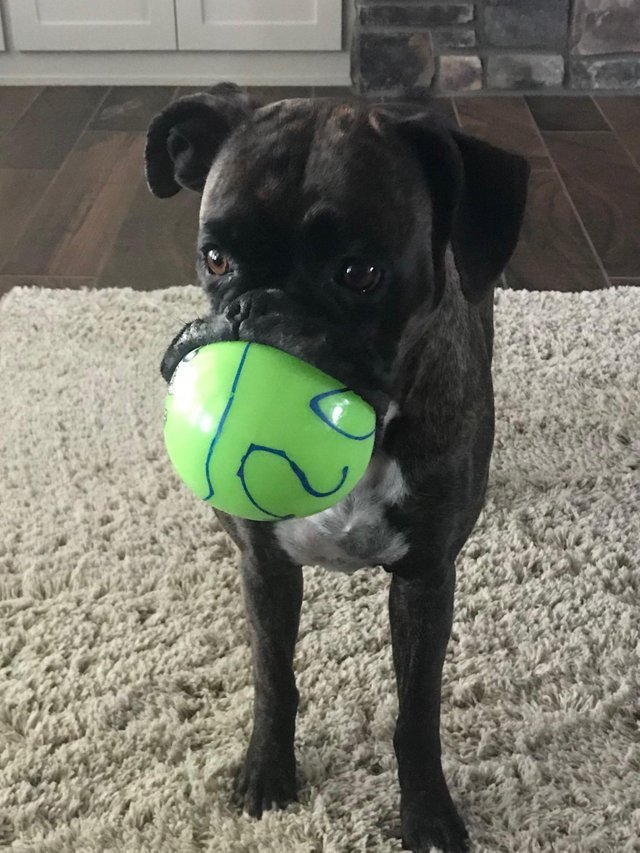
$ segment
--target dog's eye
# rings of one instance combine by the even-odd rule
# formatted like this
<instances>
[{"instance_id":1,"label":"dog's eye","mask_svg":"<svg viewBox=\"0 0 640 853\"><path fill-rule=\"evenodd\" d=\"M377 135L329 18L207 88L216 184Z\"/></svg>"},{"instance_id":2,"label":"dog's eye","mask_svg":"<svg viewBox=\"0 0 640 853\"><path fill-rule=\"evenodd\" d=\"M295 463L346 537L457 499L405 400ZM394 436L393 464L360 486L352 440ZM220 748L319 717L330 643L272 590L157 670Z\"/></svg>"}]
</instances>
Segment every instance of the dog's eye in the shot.
<instances>
[{"instance_id":1,"label":"dog's eye","mask_svg":"<svg viewBox=\"0 0 640 853\"><path fill-rule=\"evenodd\" d=\"M352 290L363 293L371 292L380 282L382 275L382 271L375 266L359 260L347 260L336 277L336 281L340 284Z\"/></svg>"},{"instance_id":2,"label":"dog's eye","mask_svg":"<svg viewBox=\"0 0 640 853\"><path fill-rule=\"evenodd\" d=\"M212 274L216 276L223 276L230 270L230 262L228 256L224 255L218 248L212 248L207 251L205 256L207 267Z\"/></svg>"}]
</instances>

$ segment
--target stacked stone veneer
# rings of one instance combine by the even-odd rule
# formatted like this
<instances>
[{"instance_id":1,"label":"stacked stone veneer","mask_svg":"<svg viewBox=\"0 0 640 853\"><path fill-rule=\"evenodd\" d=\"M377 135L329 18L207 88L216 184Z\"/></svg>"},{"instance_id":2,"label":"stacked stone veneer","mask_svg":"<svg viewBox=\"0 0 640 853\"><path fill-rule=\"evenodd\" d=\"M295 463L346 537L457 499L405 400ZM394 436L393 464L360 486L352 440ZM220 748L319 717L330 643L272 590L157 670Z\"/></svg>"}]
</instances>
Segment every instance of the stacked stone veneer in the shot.
<instances>
[{"instance_id":1,"label":"stacked stone veneer","mask_svg":"<svg viewBox=\"0 0 640 853\"><path fill-rule=\"evenodd\" d=\"M467 2L448 0L355 0L357 16L352 49L352 79L358 92L395 97L419 97L434 87L443 92L489 90L551 91L574 90L640 90L640 0L478 0Z\"/></svg>"}]
</instances>

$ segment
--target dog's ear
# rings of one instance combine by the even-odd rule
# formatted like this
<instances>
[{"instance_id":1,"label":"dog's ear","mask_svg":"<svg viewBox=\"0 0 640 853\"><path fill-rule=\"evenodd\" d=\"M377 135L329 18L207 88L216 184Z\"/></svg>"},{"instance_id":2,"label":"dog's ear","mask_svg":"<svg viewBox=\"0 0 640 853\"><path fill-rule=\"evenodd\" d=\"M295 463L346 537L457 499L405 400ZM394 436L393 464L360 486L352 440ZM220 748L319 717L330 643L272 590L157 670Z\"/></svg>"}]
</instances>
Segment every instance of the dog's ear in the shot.
<instances>
[{"instance_id":1,"label":"dog's ear","mask_svg":"<svg viewBox=\"0 0 640 853\"><path fill-rule=\"evenodd\" d=\"M399 132L409 140L417 153L431 191L433 210L432 234L434 269L437 287L441 291L444 280L444 256L447 245L451 243L465 296L472 304L481 301L505 267L517 244L525 208L530 168L525 159L466 135L427 114L421 114L402 120L396 125Z\"/></svg>"},{"instance_id":2,"label":"dog's ear","mask_svg":"<svg viewBox=\"0 0 640 853\"><path fill-rule=\"evenodd\" d=\"M218 85L209 91L183 97L173 102L154 118L148 130L145 152L145 167L147 183L152 193L161 198L171 197L184 187L201 193L213 161L223 143L235 128L244 122L250 115L254 107L250 97L235 85L226 83Z\"/></svg>"}]
</instances>

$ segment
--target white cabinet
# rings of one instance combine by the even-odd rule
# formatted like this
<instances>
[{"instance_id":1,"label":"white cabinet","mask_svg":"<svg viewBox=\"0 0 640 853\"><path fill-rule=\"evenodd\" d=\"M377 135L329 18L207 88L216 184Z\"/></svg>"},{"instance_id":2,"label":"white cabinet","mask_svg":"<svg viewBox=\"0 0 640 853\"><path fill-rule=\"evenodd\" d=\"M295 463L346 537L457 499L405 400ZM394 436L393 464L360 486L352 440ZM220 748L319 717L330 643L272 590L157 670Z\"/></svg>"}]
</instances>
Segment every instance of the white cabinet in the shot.
<instances>
[{"instance_id":1,"label":"white cabinet","mask_svg":"<svg viewBox=\"0 0 640 853\"><path fill-rule=\"evenodd\" d=\"M176 16L178 31L178 46L180 50L251 51L282 51L293 50L340 51L342 35L342 0L176 0Z\"/></svg>"},{"instance_id":2,"label":"white cabinet","mask_svg":"<svg viewBox=\"0 0 640 853\"><path fill-rule=\"evenodd\" d=\"M340 51L342 46L342 0L7 0L15 48L19 51L117 51L155 50L211 51Z\"/></svg>"},{"instance_id":3,"label":"white cabinet","mask_svg":"<svg viewBox=\"0 0 640 853\"><path fill-rule=\"evenodd\" d=\"M174 0L7 0L15 48L20 51L176 50L175 8Z\"/></svg>"}]
</instances>

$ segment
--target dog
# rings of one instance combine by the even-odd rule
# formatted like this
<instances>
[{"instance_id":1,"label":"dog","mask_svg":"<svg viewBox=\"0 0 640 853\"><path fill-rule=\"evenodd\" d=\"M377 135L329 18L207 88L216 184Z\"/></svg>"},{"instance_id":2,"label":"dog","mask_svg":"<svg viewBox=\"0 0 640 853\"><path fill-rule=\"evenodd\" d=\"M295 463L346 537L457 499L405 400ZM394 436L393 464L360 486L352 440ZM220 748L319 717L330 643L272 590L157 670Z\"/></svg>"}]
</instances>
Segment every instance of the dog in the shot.
<instances>
[{"instance_id":1,"label":"dog","mask_svg":"<svg viewBox=\"0 0 640 853\"><path fill-rule=\"evenodd\" d=\"M254 522L215 512L239 549L243 594L250 631L255 691L253 730L243 764L234 783L234 801L255 818L296 799L295 724L299 696L292 666L303 592L302 566L319 564L342 572L381 566L390 574L389 614L399 709L393 740L398 766L402 842L411 851L467 851L469 835L454 805L442 769L439 730L442 668L452 622L456 559L483 506L494 435L494 409L491 369L493 342L493 288L516 246L526 202L529 167L524 159L466 135L423 106L328 99L289 99L261 106L234 84L221 84L209 91L180 98L155 117L149 128L145 153L147 185L158 198L170 197L184 187L201 194L196 267L212 311L186 325L173 340L162 361L161 374L168 383L181 359L198 347L215 341L238 340L271 345L309 362L354 390L375 409L375 449L364 477L342 502L311 517Z\"/></svg>"}]
</instances>

